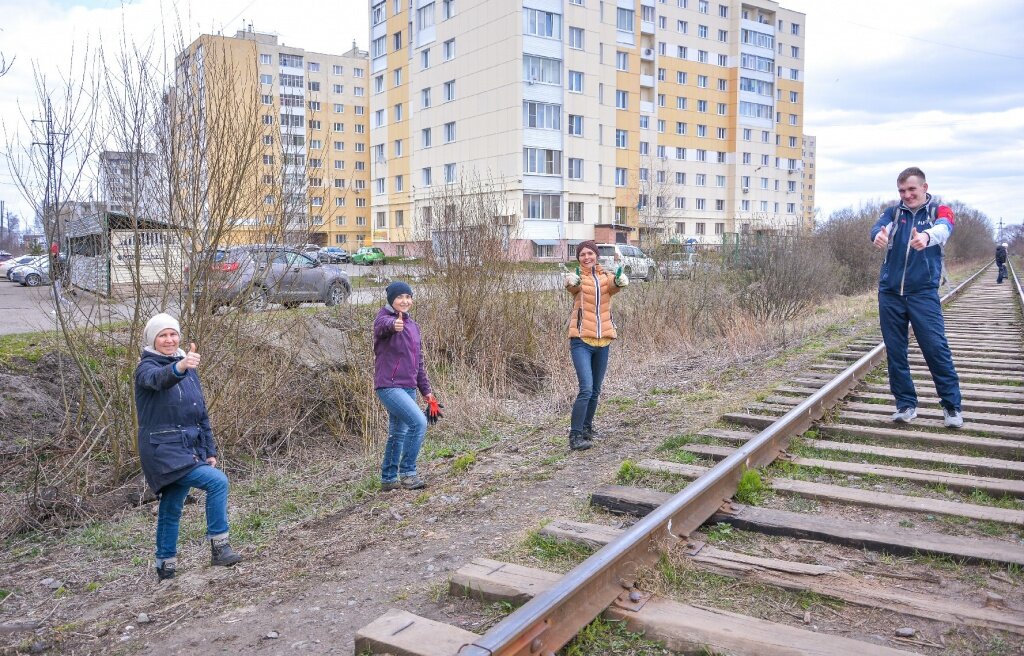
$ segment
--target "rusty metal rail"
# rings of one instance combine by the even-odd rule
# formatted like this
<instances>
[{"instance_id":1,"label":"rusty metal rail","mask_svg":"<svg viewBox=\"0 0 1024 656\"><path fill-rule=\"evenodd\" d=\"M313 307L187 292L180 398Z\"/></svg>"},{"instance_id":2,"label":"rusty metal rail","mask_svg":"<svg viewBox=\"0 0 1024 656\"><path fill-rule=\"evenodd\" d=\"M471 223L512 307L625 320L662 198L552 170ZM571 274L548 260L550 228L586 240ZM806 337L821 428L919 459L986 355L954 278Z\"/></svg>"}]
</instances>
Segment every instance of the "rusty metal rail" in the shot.
<instances>
[{"instance_id":1,"label":"rusty metal rail","mask_svg":"<svg viewBox=\"0 0 1024 656\"><path fill-rule=\"evenodd\" d=\"M627 606L638 600L638 592L632 588L635 574L641 569L655 565L663 546L677 542L708 520L735 492L745 469L764 466L775 460L790 438L807 430L843 397L885 357L885 344L879 344L812 395L758 434L741 448L635 524L626 532L565 575L557 584L541 593L498 623L472 644L462 646L459 656L550 656L575 636L580 630L615 602ZM989 263L942 298L943 304L951 301L988 268Z\"/></svg>"}]
</instances>

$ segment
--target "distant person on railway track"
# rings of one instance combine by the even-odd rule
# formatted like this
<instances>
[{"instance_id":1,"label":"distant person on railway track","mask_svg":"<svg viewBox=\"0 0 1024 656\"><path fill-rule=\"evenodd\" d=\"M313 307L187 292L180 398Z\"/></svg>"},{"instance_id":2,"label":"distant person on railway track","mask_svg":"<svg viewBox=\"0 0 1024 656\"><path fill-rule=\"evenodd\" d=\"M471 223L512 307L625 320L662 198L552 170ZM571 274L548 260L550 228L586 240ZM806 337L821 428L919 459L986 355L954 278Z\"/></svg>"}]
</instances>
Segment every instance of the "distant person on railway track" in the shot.
<instances>
[{"instance_id":1,"label":"distant person on railway track","mask_svg":"<svg viewBox=\"0 0 1024 656\"><path fill-rule=\"evenodd\" d=\"M585 450L591 448L595 434L593 422L603 381L607 368L610 345L617 335L611 316L612 298L630 282L619 266L614 274L604 271L598 263L598 247L596 241L588 240L577 245L578 272L565 274L565 287L574 298L569 324L570 352L578 380L579 390L572 409L569 443L570 450Z\"/></svg>"},{"instance_id":2,"label":"distant person on railway track","mask_svg":"<svg viewBox=\"0 0 1024 656\"><path fill-rule=\"evenodd\" d=\"M428 418L417 404L416 389L428 401L428 408L436 408L437 404L426 371L423 357L420 328L409 313L413 303L413 290L406 282L394 281L386 287L387 304L379 310L373 325L373 346L375 357L374 381L376 394L388 412L389 425L381 472L381 487L384 492L400 488L412 490L425 488L426 484L417 473L417 459L428 427Z\"/></svg>"},{"instance_id":3,"label":"distant person on railway track","mask_svg":"<svg viewBox=\"0 0 1024 656\"><path fill-rule=\"evenodd\" d=\"M1004 242L997 246L996 251L995 258L998 270L997 283L1001 284L1007 276L1006 264L1007 260L1007 252L1008 244Z\"/></svg>"},{"instance_id":4,"label":"distant person on railway track","mask_svg":"<svg viewBox=\"0 0 1024 656\"><path fill-rule=\"evenodd\" d=\"M963 424L959 383L944 329L944 321L938 290L943 268L943 246L952 233L955 222L954 214L948 206L941 205L930 195L924 173L915 166L900 172L897 182L901 203L885 210L871 229L870 236L877 248L887 250L881 267L878 298L881 330L887 351L890 389L895 398L897 411L891 418L895 423L909 423L916 418L918 401L908 361L909 325L913 326L915 336L932 376L942 406L945 427L960 428Z\"/></svg>"},{"instance_id":5,"label":"distant person on railway track","mask_svg":"<svg viewBox=\"0 0 1024 656\"><path fill-rule=\"evenodd\" d=\"M211 543L211 565L230 566L240 562L241 556L232 550L228 538L229 528L227 512L229 485L227 477L217 466L217 451L197 370L202 358L192 343L187 353L179 347L181 335L178 320L161 312L150 319L143 332L143 352L135 372L135 394L138 416L138 448L144 475L149 487L160 496L156 533L156 573L161 581L175 576L180 518L186 497L191 487L206 491L207 540Z\"/></svg>"}]
</instances>

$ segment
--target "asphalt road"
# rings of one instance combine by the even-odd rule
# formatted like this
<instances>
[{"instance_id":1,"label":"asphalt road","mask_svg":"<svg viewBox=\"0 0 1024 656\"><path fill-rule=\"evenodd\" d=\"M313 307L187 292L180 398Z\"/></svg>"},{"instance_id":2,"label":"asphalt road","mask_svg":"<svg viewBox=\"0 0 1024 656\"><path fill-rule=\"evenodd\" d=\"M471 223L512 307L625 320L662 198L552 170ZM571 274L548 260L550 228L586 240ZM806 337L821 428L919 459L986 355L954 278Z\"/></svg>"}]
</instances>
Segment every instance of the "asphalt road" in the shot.
<instances>
[{"instance_id":1,"label":"asphalt road","mask_svg":"<svg viewBox=\"0 0 1024 656\"><path fill-rule=\"evenodd\" d=\"M0 278L0 335L48 330L55 330L55 318L50 287L46 286L31 288Z\"/></svg>"}]
</instances>

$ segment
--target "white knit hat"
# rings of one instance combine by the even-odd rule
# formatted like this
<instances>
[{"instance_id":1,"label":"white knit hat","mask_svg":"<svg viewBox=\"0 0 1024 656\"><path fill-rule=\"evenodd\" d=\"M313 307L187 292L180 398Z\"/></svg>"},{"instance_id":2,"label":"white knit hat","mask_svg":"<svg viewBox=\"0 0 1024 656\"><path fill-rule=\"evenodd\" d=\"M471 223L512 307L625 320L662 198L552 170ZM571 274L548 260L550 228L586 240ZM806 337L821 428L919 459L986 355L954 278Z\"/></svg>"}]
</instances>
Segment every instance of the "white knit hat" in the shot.
<instances>
[{"instance_id":1,"label":"white knit hat","mask_svg":"<svg viewBox=\"0 0 1024 656\"><path fill-rule=\"evenodd\" d=\"M146 325L143 334L143 347L154 348L157 335L162 331L168 328L173 329L180 334L181 332L179 322L172 316L166 313L159 313L151 318Z\"/></svg>"}]
</instances>

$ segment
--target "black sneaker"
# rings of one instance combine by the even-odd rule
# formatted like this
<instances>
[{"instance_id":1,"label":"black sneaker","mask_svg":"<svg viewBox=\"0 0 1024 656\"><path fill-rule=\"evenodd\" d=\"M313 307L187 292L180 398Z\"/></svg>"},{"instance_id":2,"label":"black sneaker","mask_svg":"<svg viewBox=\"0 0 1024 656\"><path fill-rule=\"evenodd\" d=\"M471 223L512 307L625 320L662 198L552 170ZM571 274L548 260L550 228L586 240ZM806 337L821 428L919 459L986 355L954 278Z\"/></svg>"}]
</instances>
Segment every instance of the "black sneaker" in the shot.
<instances>
[{"instance_id":1,"label":"black sneaker","mask_svg":"<svg viewBox=\"0 0 1024 656\"><path fill-rule=\"evenodd\" d=\"M581 432L575 431L571 431L569 435L569 446L570 450L586 450L592 447L592 442L584 436Z\"/></svg>"},{"instance_id":2,"label":"black sneaker","mask_svg":"<svg viewBox=\"0 0 1024 656\"><path fill-rule=\"evenodd\" d=\"M603 437L598 433L591 427L587 427L585 426L582 431L582 435L584 439L592 442L597 439Z\"/></svg>"}]
</instances>

